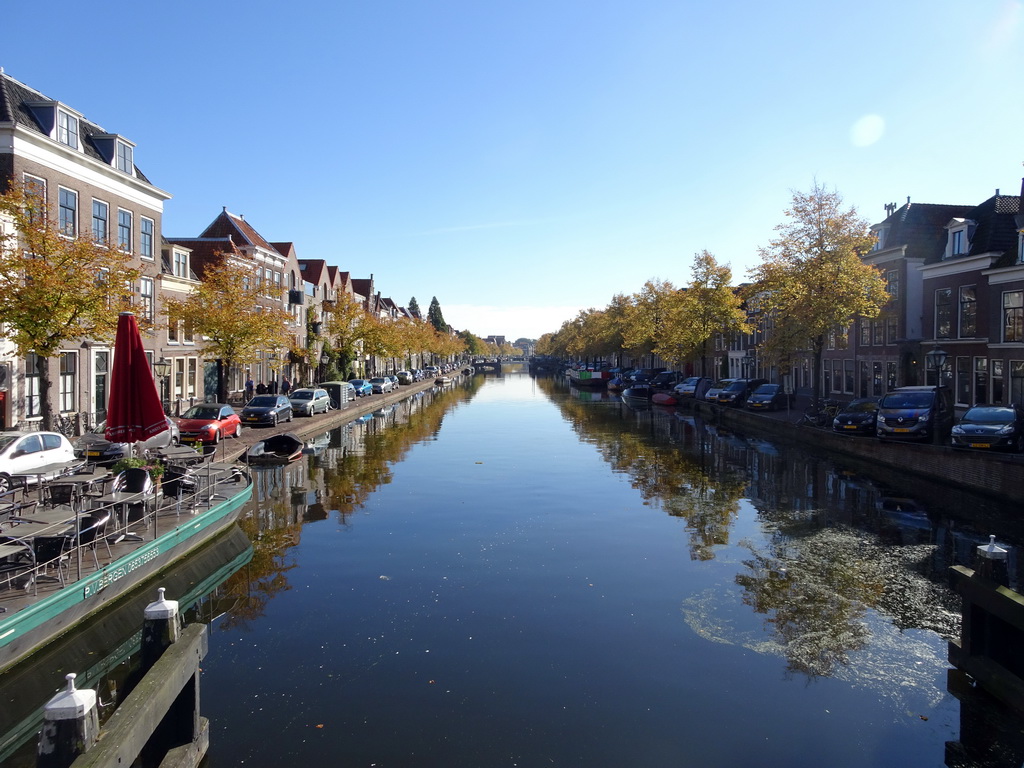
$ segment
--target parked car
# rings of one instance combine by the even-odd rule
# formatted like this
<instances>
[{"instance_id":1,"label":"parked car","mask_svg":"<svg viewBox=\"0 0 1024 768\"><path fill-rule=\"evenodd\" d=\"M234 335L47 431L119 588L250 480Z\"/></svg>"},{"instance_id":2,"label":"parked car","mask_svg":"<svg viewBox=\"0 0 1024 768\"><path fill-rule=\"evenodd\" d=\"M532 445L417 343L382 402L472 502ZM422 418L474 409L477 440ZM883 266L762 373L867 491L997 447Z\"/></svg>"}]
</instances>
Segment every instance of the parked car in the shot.
<instances>
[{"instance_id":1,"label":"parked car","mask_svg":"<svg viewBox=\"0 0 1024 768\"><path fill-rule=\"evenodd\" d=\"M105 436L105 422L104 420L73 442L76 457L98 465L111 465L122 459L131 456L133 445L143 450L152 450L178 444L180 440L178 425L170 419L166 418L167 429L148 439L134 444L108 441Z\"/></svg>"},{"instance_id":2,"label":"parked car","mask_svg":"<svg viewBox=\"0 0 1024 768\"><path fill-rule=\"evenodd\" d=\"M408 385L413 383L414 379L412 372L406 370L402 370L397 372L396 376L400 384Z\"/></svg>"},{"instance_id":3,"label":"parked car","mask_svg":"<svg viewBox=\"0 0 1024 768\"><path fill-rule=\"evenodd\" d=\"M393 390L397 390L399 388L400 382L397 375L389 375L385 378L389 378L393 384Z\"/></svg>"},{"instance_id":4,"label":"parked car","mask_svg":"<svg viewBox=\"0 0 1024 768\"><path fill-rule=\"evenodd\" d=\"M986 404L972 406L951 429L951 439L953 448L995 449L999 448L1019 452L1024 451L1024 409L1017 405L994 405Z\"/></svg>"},{"instance_id":5,"label":"parked car","mask_svg":"<svg viewBox=\"0 0 1024 768\"><path fill-rule=\"evenodd\" d=\"M680 380L681 374L675 371L662 371L651 378L650 382L652 386L658 389L670 389L676 385Z\"/></svg>"},{"instance_id":6,"label":"parked car","mask_svg":"<svg viewBox=\"0 0 1024 768\"><path fill-rule=\"evenodd\" d=\"M742 406L753 391L762 385L768 382L764 379L735 379L722 389L718 396L717 401L719 404L737 407Z\"/></svg>"},{"instance_id":7,"label":"parked car","mask_svg":"<svg viewBox=\"0 0 1024 768\"><path fill-rule=\"evenodd\" d=\"M296 415L303 415L311 417L317 413L326 413L331 407L331 398L326 389L316 388L301 388L290 392L290 402Z\"/></svg>"},{"instance_id":8,"label":"parked car","mask_svg":"<svg viewBox=\"0 0 1024 768\"><path fill-rule=\"evenodd\" d=\"M788 399L780 384L767 383L759 386L748 396L745 404L747 409L759 411L777 410L786 407Z\"/></svg>"},{"instance_id":9,"label":"parked car","mask_svg":"<svg viewBox=\"0 0 1024 768\"><path fill-rule=\"evenodd\" d=\"M369 380L372 388L372 392L381 394L390 392L394 389L394 385L390 378L381 376L383 377L374 377Z\"/></svg>"},{"instance_id":10,"label":"parked car","mask_svg":"<svg viewBox=\"0 0 1024 768\"><path fill-rule=\"evenodd\" d=\"M217 444L224 437L241 437L242 425L239 415L230 405L219 403L203 403L189 408L178 420L181 443L204 443Z\"/></svg>"},{"instance_id":11,"label":"parked car","mask_svg":"<svg viewBox=\"0 0 1024 768\"><path fill-rule=\"evenodd\" d=\"M293 417L293 409L289 397L285 395L257 395L248 402L241 411L240 417L242 422L249 425L267 424L275 427L281 421L291 422Z\"/></svg>"},{"instance_id":12,"label":"parked car","mask_svg":"<svg viewBox=\"0 0 1024 768\"><path fill-rule=\"evenodd\" d=\"M950 433L954 416L952 394L947 386L909 386L896 389L886 394L880 401L875 433L879 439L918 440L932 439L936 433L941 439Z\"/></svg>"},{"instance_id":13,"label":"parked car","mask_svg":"<svg viewBox=\"0 0 1024 768\"><path fill-rule=\"evenodd\" d=\"M695 397L702 400L712 382L707 377L695 376L691 376L678 383L674 388L674 392L681 398Z\"/></svg>"},{"instance_id":14,"label":"parked car","mask_svg":"<svg viewBox=\"0 0 1024 768\"><path fill-rule=\"evenodd\" d=\"M357 397L361 397L371 395L373 394L373 389L369 381L362 379L353 379L349 382L353 387Z\"/></svg>"},{"instance_id":15,"label":"parked car","mask_svg":"<svg viewBox=\"0 0 1024 768\"><path fill-rule=\"evenodd\" d=\"M718 402L718 397L726 387L730 385L733 381L733 379L721 379L708 387L708 391L705 395L705 399L711 402Z\"/></svg>"},{"instance_id":16,"label":"parked car","mask_svg":"<svg viewBox=\"0 0 1024 768\"><path fill-rule=\"evenodd\" d=\"M75 460L75 453L72 444L61 433L38 431L34 432L0 432L0 493L5 492L14 486L37 483L37 476L27 476L21 479L13 477L21 473L26 473L51 464L69 462Z\"/></svg>"},{"instance_id":17,"label":"parked car","mask_svg":"<svg viewBox=\"0 0 1024 768\"><path fill-rule=\"evenodd\" d=\"M849 434L858 434L875 435L879 401L878 397L867 397L854 399L841 408L833 420L832 427L834 431Z\"/></svg>"}]
</instances>

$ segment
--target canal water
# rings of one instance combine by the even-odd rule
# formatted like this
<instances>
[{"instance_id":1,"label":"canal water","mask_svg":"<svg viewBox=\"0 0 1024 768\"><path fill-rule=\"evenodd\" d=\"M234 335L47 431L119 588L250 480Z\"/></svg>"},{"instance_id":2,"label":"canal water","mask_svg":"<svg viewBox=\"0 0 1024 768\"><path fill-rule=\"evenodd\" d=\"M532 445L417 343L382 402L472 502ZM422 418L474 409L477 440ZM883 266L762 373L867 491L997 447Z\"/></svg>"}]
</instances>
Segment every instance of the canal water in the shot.
<instances>
[{"instance_id":1,"label":"canal water","mask_svg":"<svg viewBox=\"0 0 1024 768\"><path fill-rule=\"evenodd\" d=\"M959 633L959 604L945 585L948 565L970 561L991 525L1014 511L940 492L926 498L888 487L818 456L736 434L671 410L633 410L614 398L569 389L562 380L512 376L484 378L418 397L325 435L301 464L261 472L249 527L255 550L242 601L216 621L203 676L203 711L212 721L210 766L439 766L914 766L1022 764L1021 724L948 671L946 641ZM1019 536L1016 530L996 530L1004 541Z\"/></svg>"},{"instance_id":2,"label":"canal water","mask_svg":"<svg viewBox=\"0 0 1024 768\"><path fill-rule=\"evenodd\" d=\"M202 713L211 720L209 766L323 766L401 768L748 766L1021 766L1024 756L1023 723L948 668L946 643L959 633L959 602L946 585L949 565L973 563L974 549L992 533L1015 548L1024 543L1019 510L888 473L881 480L814 452L739 433L672 409L635 409L603 393L579 392L560 379L512 375L478 377L423 393L308 441L307 456L288 467L256 470L256 491L222 557L190 614L211 626L209 653L202 666ZM100 697L109 701L131 672L130 637L106 654L91 646L76 653L97 663ZM31 744L3 764L32 766ZM1020 589L1020 562L1010 560L1010 582ZM200 586L194 561L183 582Z\"/></svg>"}]
</instances>

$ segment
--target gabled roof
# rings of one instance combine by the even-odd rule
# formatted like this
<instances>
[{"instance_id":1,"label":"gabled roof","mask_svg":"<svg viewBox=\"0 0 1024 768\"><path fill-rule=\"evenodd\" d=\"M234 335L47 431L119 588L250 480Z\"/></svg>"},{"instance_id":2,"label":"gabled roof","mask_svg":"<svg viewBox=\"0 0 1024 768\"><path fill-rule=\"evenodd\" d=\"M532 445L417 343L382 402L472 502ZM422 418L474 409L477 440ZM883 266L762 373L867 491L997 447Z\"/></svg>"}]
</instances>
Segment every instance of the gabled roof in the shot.
<instances>
[{"instance_id":1,"label":"gabled roof","mask_svg":"<svg viewBox=\"0 0 1024 768\"><path fill-rule=\"evenodd\" d=\"M46 137L50 136L52 125L44 125L41 121L42 115L38 107L33 108L32 104L51 103L57 101L16 80L0 70L0 122L10 122L20 127ZM98 142L112 134L98 125L87 120L70 105L65 105L79 117L79 141L85 155L106 166L110 166L110 156L100 151ZM135 178L152 185L152 182L134 165Z\"/></svg>"},{"instance_id":2,"label":"gabled roof","mask_svg":"<svg viewBox=\"0 0 1024 768\"><path fill-rule=\"evenodd\" d=\"M218 238L231 237L236 245L258 247L265 250L280 253L265 239L241 216L228 212L225 207L215 219L201 234L200 238Z\"/></svg>"},{"instance_id":3,"label":"gabled roof","mask_svg":"<svg viewBox=\"0 0 1024 768\"><path fill-rule=\"evenodd\" d=\"M1016 218L1020 211L1020 197L1015 195L1011 196L997 194L974 208L967 218L972 219L977 223L970 245L969 256L988 253L1000 254L992 266L1007 266L1016 262L1018 237Z\"/></svg>"},{"instance_id":4,"label":"gabled roof","mask_svg":"<svg viewBox=\"0 0 1024 768\"><path fill-rule=\"evenodd\" d=\"M315 285L320 285L327 277L327 282L330 282L328 274L328 266L325 260L321 259L298 259L304 282L305 281Z\"/></svg>"},{"instance_id":5,"label":"gabled roof","mask_svg":"<svg viewBox=\"0 0 1024 768\"><path fill-rule=\"evenodd\" d=\"M186 247L191 250L190 265L193 272L201 278L208 264L219 262L226 256L232 256L242 259L250 258L234 244L233 240L230 236L221 238L212 237L208 238L166 238L168 242Z\"/></svg>"}]
</instances>

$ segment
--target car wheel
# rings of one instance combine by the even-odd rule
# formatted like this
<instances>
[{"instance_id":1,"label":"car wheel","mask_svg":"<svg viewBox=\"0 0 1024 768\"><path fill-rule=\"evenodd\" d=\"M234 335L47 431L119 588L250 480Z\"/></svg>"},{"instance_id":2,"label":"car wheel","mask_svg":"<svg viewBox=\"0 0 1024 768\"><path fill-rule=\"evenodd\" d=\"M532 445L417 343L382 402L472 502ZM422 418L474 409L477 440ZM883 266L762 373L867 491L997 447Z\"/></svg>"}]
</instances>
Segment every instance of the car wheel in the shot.
<instances>
[{"instance_id":1,"label":"car wheel","mask_svg":"<svg viewBox=\"0 0 1024 768\"><path fill-rule=\"evenodd\" d=\"M5 473L0 473L0 493L5 493L11 489L11 479L9 475Z\"/></svg>"},{"instance_id":2,"label":"car wheel","mask_svg":"<svg viewBox=\"0 0 1024 768\"><path fill-rule=\"evenodd\" d=\"M214 433L212 441L211 441L213 445L217 445L220 442L221 434L219 430Z\"/></svg>"},{"instance_id":3,"label":"car wheel","mask_svg":"<svg viewBox=\"0 0 1024 768\"><path fill-rule=\"evenodd\" d=\"M236 425L235 430L233 436L235 439L239 439L242 434L242 427L240 423Z\"/></svg>"},{"instance_id":4,"label":"car wheel","mask_svg":"<svg viewBox=\"0 0 1024 768\"><path fill-rule=\"evenodd\" d=\"M278 414L275 413L273 416L272 426L276 428L278 426L279 422Z\"/></svg>"},{"instance_id":5,"label":"car wheel","mask_svg":"<svg viewBox=\"0 0 1024 768\"><path fill-rule=\"evenodd\" d=\"M1024 435L1018 435L1013 444L1013 450L1019 453L1024 451Z\"/></svg>"},{"instance_id":6,"label":"car wheel","mask_svg":"<svg viewBox=\"0 0 1024 768\"><path fill-rule=\"evenodd\" d=\"M293 416L292 411L288 411L288 416L286 420L287 423L291 423L293 418Z\"/></svg>"}]
</instances>

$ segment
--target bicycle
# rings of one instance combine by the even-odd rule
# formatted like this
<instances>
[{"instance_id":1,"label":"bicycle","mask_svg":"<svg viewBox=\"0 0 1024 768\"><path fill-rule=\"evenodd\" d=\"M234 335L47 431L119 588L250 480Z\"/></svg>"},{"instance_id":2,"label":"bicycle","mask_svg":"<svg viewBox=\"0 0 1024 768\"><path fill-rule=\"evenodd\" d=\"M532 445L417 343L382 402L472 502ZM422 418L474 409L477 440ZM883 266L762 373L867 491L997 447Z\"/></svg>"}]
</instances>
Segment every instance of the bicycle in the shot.
<instances>
[{"instance_id":1,"label":"bicycle","mask_svg":"<svg viewBox=\"0 0 1024 768\"><path fill-rule=\"evenodd\" d=\"M76 432L76 423L75 414L66 414L62 415L58 415L55 420L55 428L66 437L70 438L75 436Z\"/></svg>"},{"instance_id":2,"label":"bicycle","mask_svg":"<svg viewBox=\"0 0 1024 768\"><path fill-rule=\"evenodd\" d=\"M807 425L822 428L830 425L841 409L841 405L838 401L830 399L826 399L817 403L813 403L806 409L801 417L797 422L797 425Z\"/></svg>"}]
</instances>

